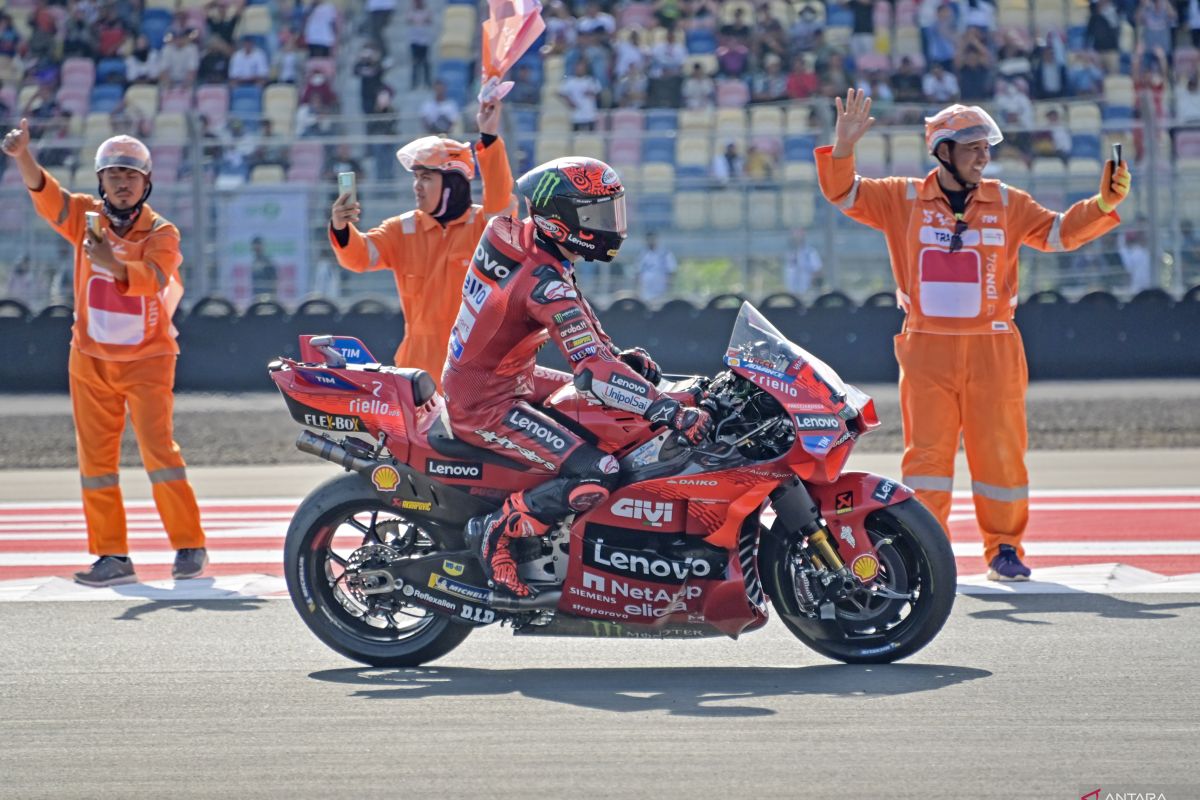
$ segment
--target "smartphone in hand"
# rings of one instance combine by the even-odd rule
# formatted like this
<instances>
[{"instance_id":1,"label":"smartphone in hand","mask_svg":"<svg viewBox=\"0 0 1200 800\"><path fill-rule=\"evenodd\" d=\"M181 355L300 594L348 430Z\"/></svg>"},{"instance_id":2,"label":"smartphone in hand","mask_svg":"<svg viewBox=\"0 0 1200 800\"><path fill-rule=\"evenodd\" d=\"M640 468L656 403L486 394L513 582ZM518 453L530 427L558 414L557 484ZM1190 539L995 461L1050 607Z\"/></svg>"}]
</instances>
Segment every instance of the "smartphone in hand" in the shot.
<instances>
[{"instance_id":1,"label":"smartphone in hand","mask_svg":"<svg viewBox=\"0 0 1200 800\"><path fill-rule=\"evenodd\" d=\"M337 178L339 195L349 195L349 204L353 204L357 202L356 191L356 177L354 172L339 172Z\"/></svg>"},{"instance_id":2,"label":"smartphone in hand","mask_svg":"<svg viewBox=\"0 0 1200 800\"><path fill-rule=\"evenodd\" d=\"M103 231L100 212L88 211L85 214L87 229L97 238L102 237Z\"/></svg>"},{"instance_id":3,"label":"smartphone in hand","mask_svg":"<svg viewBox=\"0 0 1200 800\"><path fill-rule=\"evenodd\" d=\"M1114 170L1119 167L1122 160L1122 144L1118 142L1112 143L1112 160L1114 164Z\"/></svg>"}]
</instances>

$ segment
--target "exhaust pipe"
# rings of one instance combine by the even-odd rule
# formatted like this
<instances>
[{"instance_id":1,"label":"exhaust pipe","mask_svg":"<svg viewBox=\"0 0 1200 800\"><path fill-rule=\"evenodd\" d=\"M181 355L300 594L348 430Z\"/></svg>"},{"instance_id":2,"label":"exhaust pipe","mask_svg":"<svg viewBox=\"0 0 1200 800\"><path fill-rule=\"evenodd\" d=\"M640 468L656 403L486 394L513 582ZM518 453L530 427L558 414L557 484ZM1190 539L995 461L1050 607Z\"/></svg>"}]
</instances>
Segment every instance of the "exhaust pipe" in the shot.
<instances>
[{"instance_id":1,"label":"exhaust pipe","mask_svg":"<svg viewBox=\"0 0 1200 800\"><path fill-rule=\"evenodd\" d=\"M308 431L302 431L298 437L296 443L297 448L303 452L308 453L329 461L351 471L363 472L376 466L377 462L353 455L340 445L325 437Z\"/></svg>"},{"instance_id":2,"label":"exhaust pipe","mask_svg":"<svg viewBox=\"0 0 1200 800\"><path fill-rule=\"evenodd\" d=\"M490 607L497 610L509 612L518 612L536 610L556 609L561 595L561 590L552 590L539 593L536 597L524 599L501 597L494 593L489 603Z\"/></svg>"}]
</instances>

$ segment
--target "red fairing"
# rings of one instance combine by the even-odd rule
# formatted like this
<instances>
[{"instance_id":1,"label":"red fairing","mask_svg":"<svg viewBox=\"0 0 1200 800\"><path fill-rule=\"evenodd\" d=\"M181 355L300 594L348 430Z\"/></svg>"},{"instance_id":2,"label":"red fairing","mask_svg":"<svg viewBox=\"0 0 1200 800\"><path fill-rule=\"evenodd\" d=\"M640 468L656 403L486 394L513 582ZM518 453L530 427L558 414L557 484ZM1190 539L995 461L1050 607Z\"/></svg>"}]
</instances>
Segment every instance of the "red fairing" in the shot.
<instances>
[{"instance_id":1,"label":"red fairing","mask_svg":"<svg viewBox=\"0 0 1200 800\"><path fill-rule=\"evenodd\" d=\"M284 359L289 368L272 371L271 376L285 396L293 418L304 425L338 434L364 434L375 437L381 432L388 434L390 449L399 459L406 459L408 439L415 422L414 402L412 386L408 380L399 376L389 367L368 369L355 365L339 368L328 367L323 364L305 364Z\"/></svg>"},{"instance_id":2,"label":"red fairing","mask_svg":"<svg viewBox=\"0 0 1200 800\"><path fill-rule=\"evenodd\" d=\"M287 368L271 371L271 376L284 395L294 419L308 427L320 429L336 436L346 434L379 438L379 433L387 433L387 449L399 460L447 484L490 499L501 499L510 493L535 486L545 480L545 476L481 461L454 459L434 451L428 444L429 427L443 414L444 400L439 394L419 407L415 405L411 383L385 367L377 371L364 370L358 367L332 368L317 364L304 364L284 359ZM379 384L379 396L373 394Z\"/></svg>"},{"instance_id":3,"label":"red fairing","mask_svg":"<svg viewBox=\"0 0 1200 800\"><path fill-rule=\"evenodd\" d=\"M792 451L783 457L795 474L805 481L821 484L837 480L858 437L880 425L873 402L869 397L859 410L856 418L850 421L841 418L847 406L846 400L835 401L832 387L823 381L810 364L799 361L789 366L785 374L765 374L748 362L732 367L734 372L758 385L774 397L796 422L797 436Z\"/></svg>"},{"instance_id":4,"label":"red fairing","mask_svg":"<svg viewBox=\"0 0 1200 800\"><path fill-rule=\"evenodd\" d=\"M694 538L685 541L682 534L703 518L707 525L719 525L729 507L727 498L738 493L738 484L719 480L732 476L728 473L715 473L702 479L666 478L625 487L611 495L608 502L576 521L571 533L570 564L558 608L565 613L642 625L659 626L702 623L732 638L767 621L767 610L749 602L737 546L722 547ZM703 494L726 498L725 502L687 499L696 493L696 480L704 482ZM713 516L692 513L709 508L714 511Z\"/></svg>"},{"instance_id":5,"label":"red fairing","mask_svg":"<svg viewBox=\"0 0 1200 800\"><path fill-rule=\"evenodd\" d=\"M809 486L810 493L819 506L835 539L838 552L860 581L867 583L875 577L875 570L870 569L872 561L877 569L878 560L864 524L868 515L881 508L898 504L914 496L914 492L896 480L862 472L847 472L833 483Z\"/></svg>"}]
</instances>

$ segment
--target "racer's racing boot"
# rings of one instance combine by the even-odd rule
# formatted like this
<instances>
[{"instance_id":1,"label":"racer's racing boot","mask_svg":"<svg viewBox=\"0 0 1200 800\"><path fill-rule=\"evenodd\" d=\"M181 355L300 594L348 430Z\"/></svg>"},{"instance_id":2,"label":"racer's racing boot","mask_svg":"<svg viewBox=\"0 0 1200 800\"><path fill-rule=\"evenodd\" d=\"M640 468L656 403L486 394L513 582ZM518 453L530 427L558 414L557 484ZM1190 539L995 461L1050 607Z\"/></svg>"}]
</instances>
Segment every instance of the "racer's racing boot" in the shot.
<instances>
[{"instance_id":1,"label":"racer's racing boot","mask_svg":"<svg viewBox=\"0 0 1200 800\"><path fill-rule=\"evenodd\" d=\"M508 497L500 509L482 517L476 517L468 522L467 533L468 541L478 540L478 551L479 559L485 573L497 589L520 599L534 598L537 592L520 579L510 548L512 539L539 536L545 533L549 526L541 522L530 514L519 493Z\"/></svg>"}]
</instances>

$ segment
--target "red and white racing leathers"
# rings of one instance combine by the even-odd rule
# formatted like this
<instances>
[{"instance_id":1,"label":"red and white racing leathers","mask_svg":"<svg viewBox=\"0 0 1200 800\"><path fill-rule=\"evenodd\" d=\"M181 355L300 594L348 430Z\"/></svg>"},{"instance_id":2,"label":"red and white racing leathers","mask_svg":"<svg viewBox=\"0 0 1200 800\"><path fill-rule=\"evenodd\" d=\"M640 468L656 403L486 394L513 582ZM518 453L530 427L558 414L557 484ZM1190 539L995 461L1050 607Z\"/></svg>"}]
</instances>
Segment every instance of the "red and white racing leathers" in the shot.
<instances>
[{"instance_id":1,"label":"red and white racing leathers","mask_svg":"<svg viewBox=\"0 0 1200 800\"><path fill-rule=\"evenodd\" d=\"M534 223L500 216L489 222L464 280L462 304L451 335L443 382L452 432L457 438L519 460L555 479L524 493L521 502L536 519L546 524L570 512L593 507L616 485L617 460L589 444L535 407L568 380L605 405L642 415L663 397L648 380L618 358L618 352L576 285L570 264L536 241ZM535 365L536 351L551 339L573 367L574 376Z\"/></svg>"}]
</instances>

